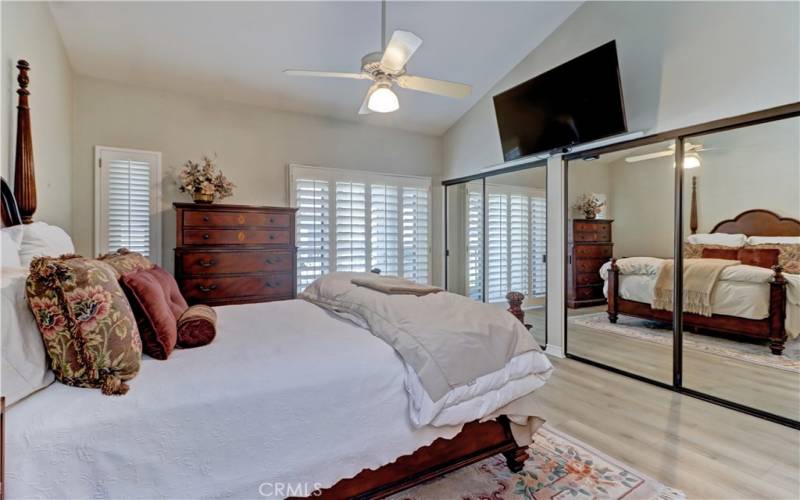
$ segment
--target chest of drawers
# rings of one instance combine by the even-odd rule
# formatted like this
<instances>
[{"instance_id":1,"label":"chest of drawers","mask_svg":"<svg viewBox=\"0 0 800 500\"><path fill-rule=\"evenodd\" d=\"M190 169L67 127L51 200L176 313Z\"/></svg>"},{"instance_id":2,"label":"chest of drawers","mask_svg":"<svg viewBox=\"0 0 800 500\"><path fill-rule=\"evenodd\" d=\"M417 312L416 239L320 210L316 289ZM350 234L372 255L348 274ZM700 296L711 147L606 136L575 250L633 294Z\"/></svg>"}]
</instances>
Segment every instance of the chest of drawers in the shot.
<instances>
[{"instance_id":1,"label":"chest of drawers","mask_svg":"<svg viewBox=\"0 0 800 500\"><path fill-rule=\"evenodd\" d=\"M189 304L218 305L294 299L296 288L295 209L291 208L212 204L175 203L176 222L175 275L181 291Z\"/></svg>"},{"instance_id":2,"label":"chest of drawers","mask_svg":"<svg viewBox=\"0 0 800 500\"><path fill-rule=\"evenodd\" d=\"M568 243L568 254L567 307L574 308L593 306L602 304L606 302L603 292L603 280L599 273L601 266L611 258L613 254L612 229L612 220L599 220L577 219L571 221L569 228Z\"/></svg>"}]
</instances>

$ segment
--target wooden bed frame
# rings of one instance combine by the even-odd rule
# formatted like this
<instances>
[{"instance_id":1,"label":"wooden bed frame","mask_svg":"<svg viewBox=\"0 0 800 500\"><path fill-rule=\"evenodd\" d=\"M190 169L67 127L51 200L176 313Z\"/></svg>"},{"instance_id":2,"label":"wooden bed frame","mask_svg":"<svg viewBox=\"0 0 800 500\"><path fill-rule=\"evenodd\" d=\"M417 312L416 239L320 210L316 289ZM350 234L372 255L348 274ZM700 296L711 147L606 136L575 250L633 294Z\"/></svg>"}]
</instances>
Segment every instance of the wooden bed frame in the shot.
<instances>
[{"instance_id":1,"label":"wooden bed frame","mask_svg":"<svg viewBox=\"0 0 800 500\"><path fill-rule=\"evenodd\" d=\"M509 419L502 415L496 421L472 422L465 425L459 434L450 439L438 439L432 443L375 470L363 470L353 478L343 479L333 486L314 494L323 498L380 498L394 493L497 454L501 453L505 456L509 469L519 473L528 457L527 446L519 447L512 436ZM20 60L17 65L19 72L17 92L19 96L13 195L5 180L0 180L0 194L3 226L9 226L32 223L36 208L36 190L27 86L29 82L28 73L30 66L26 61ZM3 463L0 459L0 500L2 497Z\"/></svg>"},{"instance_id":2,"label":"wooden bed frame","mask_svg":"<svg viewBox=\"0 0 800 500\"><path fill-rule=\"evenodd\" d=\"M780 355L784 349L787 336L785 329L786 283L780 266L771 266L774 272L774 280L770 283L769 316L761 320L756 320L716 314L709 317L691 313L683 313L684 326L695 331L737 336L770 341L769 348L773 354ZM731 219L723 221L715 226L711 233L743 234L750 236L800 236L800 220L782 217L768 210L755 209L746 211ZM660 310L653 310L649 304L624 299L619 296L619 269L614 258L609 272L608 287L608 317L611 323L616 323L620 314L672 324L672 311Z\"/></svg>"}]
</instances>

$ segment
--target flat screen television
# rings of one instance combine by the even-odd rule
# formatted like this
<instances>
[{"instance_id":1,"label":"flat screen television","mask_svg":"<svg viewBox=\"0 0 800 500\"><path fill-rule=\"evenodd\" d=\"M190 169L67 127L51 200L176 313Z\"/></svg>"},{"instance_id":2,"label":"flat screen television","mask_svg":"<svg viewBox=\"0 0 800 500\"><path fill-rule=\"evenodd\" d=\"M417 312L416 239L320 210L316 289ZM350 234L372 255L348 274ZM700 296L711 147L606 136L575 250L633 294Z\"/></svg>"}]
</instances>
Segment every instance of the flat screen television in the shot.
<instances>
[{"instance_id":1,"label":"flat screen television","mask_svg":"<svg viewBox=\"0 0 800 500\"><path fill-rule=\"evenodd\" d=\"M616 46L614 40L493 97L504 158L507 161L534 154L553 151L623 133L627 131Z\"/></svg>"}]
</instances>

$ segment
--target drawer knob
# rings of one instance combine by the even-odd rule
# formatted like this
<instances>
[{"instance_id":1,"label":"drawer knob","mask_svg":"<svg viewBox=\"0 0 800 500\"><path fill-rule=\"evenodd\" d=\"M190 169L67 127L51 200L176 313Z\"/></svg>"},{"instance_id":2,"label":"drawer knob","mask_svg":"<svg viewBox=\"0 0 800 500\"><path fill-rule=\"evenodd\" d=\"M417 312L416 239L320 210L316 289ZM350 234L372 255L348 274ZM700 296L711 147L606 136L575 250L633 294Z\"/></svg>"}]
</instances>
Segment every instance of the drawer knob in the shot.
<instances>
[{"instance_id":1,"label":"drawer knob","mask_svg":"<svg viewBox=\"0 0 800 500\"><path fill-rule=\"evenodd\" d=\"M272 258L268 257L265 261L265 263L269 265L281 262L281 258L280 257L276 257Z\"/></svg>"},{"instance_id":2,"label":"drawer knob","mask_svg":"<svg viewBox=\"0 0 800 500\"><path fill-rule=\"evenodd\" d=\"M206 267L207 268L212 266L216 264L216 261L213 259L206 261L202 259L197 263L202 267Z\"/></svg>"},{"instance_id":3,"label":"drawer knob","mask_svg":"<svg viewBox=\"0 0 800 500\"><path fill-rule=\"evenodd\" d=\"M205 240L208 240L210 237L211 236L207 233L203 235L203 239Z\"/></svg>"},{"instance_id":4,"label":"drawer knob","mask_svg":"<svg viewBox=\"0 0 800 500\"><path fill-rule=\"evenodd\" d=\"M276 288L280 286L280 281L272 282L268 281L265 285L269 288Z\"/></svg>"},{"instance_id":5,"label":"drawer knob","mask_svg":"<svg viewBox=\"0 0 800 500\"><path fill-rule=\"evenodd\" d=\"M275 221L275 219L274 218L270 218L269 221L269 223L274 223Z\"/></svg>"},{"instance_id":6,"label":"drawer knob","mask_svg":"<svg viewBox=\"0 0 800 500\"><path fill-rule=\"evenodd\" d=\"M211 286L198 285L197 288L201 291L206 293L214 290L217 289L217 285L213 284L209 285Z\"/></svg>"},{"instance_id":7,"label":"drawer knob","mask_svg":"<svg viewBox=\"0 0 800 500\"><path fill-rule=\"evenodd\" d=\"M274 240L275 239L275 235L273 234L269 234L269 238L270 240Z\"/></svg>"},{"instance_id":8,"label":"drawer knob","mask_svg":"<svg viewBox=\"0 0 800 500\"><path fill-rule=\"evenodd\" d=\"M209 218L208 216L204 216L203 219L204 222L209 222Z\"/></svg>"}]
</instances>

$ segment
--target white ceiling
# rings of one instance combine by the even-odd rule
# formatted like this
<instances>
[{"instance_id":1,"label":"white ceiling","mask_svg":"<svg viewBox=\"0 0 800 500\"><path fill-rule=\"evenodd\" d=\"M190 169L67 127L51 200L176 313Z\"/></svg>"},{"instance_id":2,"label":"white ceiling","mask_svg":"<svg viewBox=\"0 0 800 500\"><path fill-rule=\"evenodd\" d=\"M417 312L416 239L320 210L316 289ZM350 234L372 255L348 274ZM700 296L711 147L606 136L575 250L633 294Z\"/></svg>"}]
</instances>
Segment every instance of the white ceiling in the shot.
<instances>
[{"instance_id":1,"label":"white ceiling","mask_svg":"<svg viewBox=\"0 0 800 500\"><path fill-rule=\"evenodd\" d=\"M286 77L281 70L291 68L358 72L362 55L380 50L380 4L376 1L345 2L51 2L51 8L72 65L78 74L155 88L287 110L436 134L443 133L501 78L566 19L581 2L390 2L387 7L387 34L398 28L415 32L424 42L409 64L408 73L472 84L474 93L467 99L458 100L399 89L400 111L386 115L359 116L357 112L369 81Z\"/></svg>"}]
</instances>

